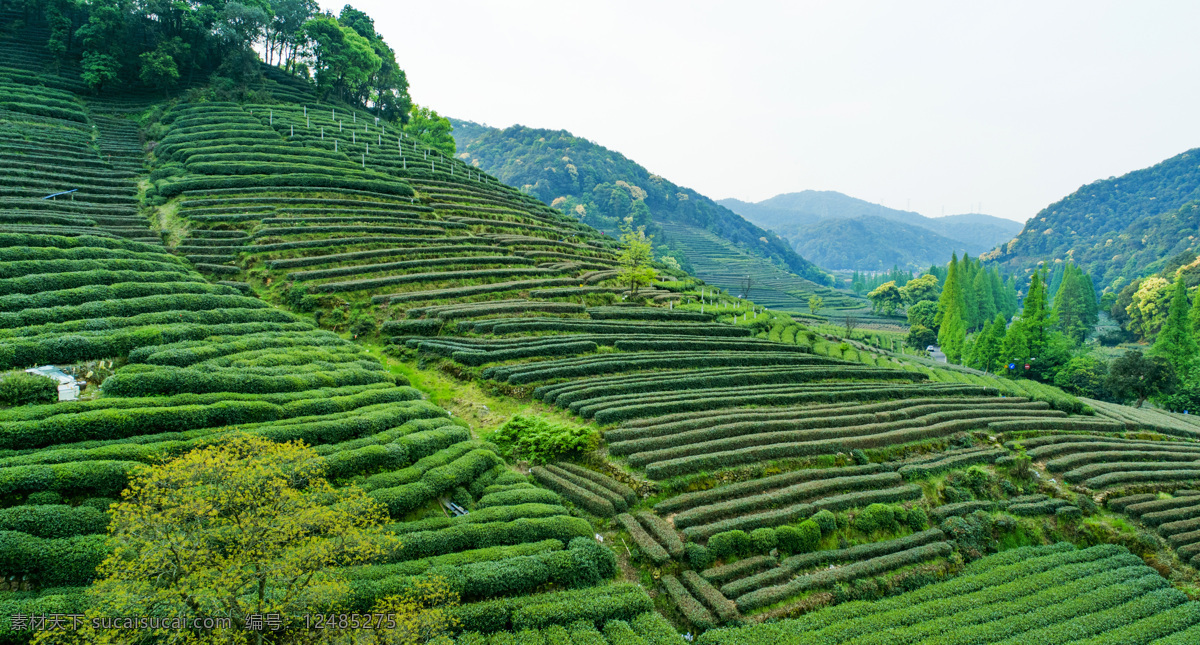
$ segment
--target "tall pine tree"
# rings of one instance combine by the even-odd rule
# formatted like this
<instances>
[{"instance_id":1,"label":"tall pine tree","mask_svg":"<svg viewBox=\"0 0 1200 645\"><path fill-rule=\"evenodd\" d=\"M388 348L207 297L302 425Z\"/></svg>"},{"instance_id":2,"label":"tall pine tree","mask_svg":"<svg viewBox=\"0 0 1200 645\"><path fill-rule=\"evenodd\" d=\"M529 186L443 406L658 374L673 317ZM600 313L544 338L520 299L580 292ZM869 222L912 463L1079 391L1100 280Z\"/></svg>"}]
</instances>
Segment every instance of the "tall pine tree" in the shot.
<instances>
[{"instance_id":1,"label":"tall pine tree","mask_svg":"<svg viewBox=\"0 0 1200 645\"><path fill-rule=\"evenodd\" d=\"M991 290L993 295L995 311L1003 315L1006 321L1011 317L1011 312L1007 311L1005 289L1005 285L997 267L993 266L990 271Z\"/></svg>"},{"instance_id":2,"label":"tall pine tree","mask_svg":"<svg viewBox=\"0 0 1200 645\"><path fill-rule=\"evenodd\" d=\"M1053 309L1058 321L1058 327L1067 336L1077 344L1081 344L1097 323L1098 307L1090 278L1083 273L1081 269L1072 263L1067 263L1063 269L1063 277L1054 299Z\"/></svg>"},{"instance_id":3,"label":"tall pine tree","mask_svg":"<svg viewBox=\"0 0 1200 645\"><path fill-rule=\"evenodd\" d=\"M1011 319L1016 313L1019 308L1019 300L1016 280L1015 276L1009 278L1003 291L1004 294L1005 304L1003 311L1007 319Z\"/></svg>"},{"instance_id":4,"label":"tall pine tree","mask_svg":"<svg viewBox=\"0 0 1200 645\"><path fill-rule=\"evenodd\" d=\"M959 271L959 264L956 254L952 254L952 258L948 266L943 288L938 301L938 309L934 323L940 327L948 313L952 311L962 320L963 304L961 277Z\"/></svg>"},{"instance_id":5,"label":"tall pine tree","mask_svg":"<svg viewBox=\"0 0 1200 645\"><path fill-rule=\"evenodd\" d=\"M1029 290L1024 303L1021 319L1027 335L1030 357L1035 358L1042 354L1048 345L1050 332L1054 324L1054 317L1048 306L1045 281L1046 275L1041 271L1035 271L1031 279Z\"/></svg>"},{"instance_id":6,"label":"tall pine tree","mask_svg":"<svg viewBox=\"0 0 1200 645\"><path fill-rule=\"evenodd\" d=\"M986 268L980 267L974 276L972 292L974 292L976 305L975 318L981 326L989 325L998 312L995 302L992 286L991 274Z\"/></svg>"},{"instance_id":7,"label":"tall pine tree","mask_svg":"<svg viewBox=\"0 0 1200 645\"><path fill-rule=\"evenodd\" d=\"M938 333L939 346L950 362L958 363L962 360L966 336L966 325L961 316L961 309L950 309L944 318Z\"/></svg>"},{"instance_id":8,"label":"tall pine tree","mask_svg":"<svg viewBox=\"0 0 1200 645\"><path fill-rule=\"evenodd\" d=\"M1006 324L1005 319L997 313L994 319L985 324L983 328L976 338L970 366L989 372L994 371L1001 363Z\"/></svg>"},{"instance_id":9,"label":"tall pine tree","mask_svg":"<svg viewBox=\"0 0 1200 645\"><path fill-rule=\"evenodd\" d=\"M1189 315L1189 320L1193 336L1194 337L1200 338L1200 292L1198 292L1196 296L1193 297L1193 305Z\"/></svg>"},{"instance_id":10,"label":"tall pine tree","mask_svg":"<svg viewBox=\"0 0 1200 645\"><path fill-rule=\"evenodd\" d=\"M963 314L963 319L968 331L974 331L987 320L979 320L978 311L980 306L978 294L975 289L975 278L979 270L977 263L971 260L965 253L958 267L960 282L962 286Z\"/></svg>"},{"instance_id":11,"label":"tall pine tree","mask_svg":"<svg viewBox=\"0 0 1200 645\"><path fill-rule=\"evenodd\" d=\"M1197 343L1192 333L1189 317L1189 306L1186 287L1181 275L1176 281L1173 291L1167 318L1155 341L1152 351L1153 355L1165 357L1175 368L1177 374L1185 374L1195 361L1198 350Z\"/></svg>"}]
</instances>

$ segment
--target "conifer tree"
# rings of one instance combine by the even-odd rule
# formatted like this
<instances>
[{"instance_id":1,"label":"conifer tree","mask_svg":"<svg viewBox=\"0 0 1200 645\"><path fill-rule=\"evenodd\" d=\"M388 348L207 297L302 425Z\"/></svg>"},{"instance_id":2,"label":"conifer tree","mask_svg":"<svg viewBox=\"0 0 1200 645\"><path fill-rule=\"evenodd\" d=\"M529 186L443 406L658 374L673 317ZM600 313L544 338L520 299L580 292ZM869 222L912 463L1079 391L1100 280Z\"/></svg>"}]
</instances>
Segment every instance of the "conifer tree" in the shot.
<instances>
[{"instance_id":1,"label":"conifer tree","mask_svg":"<svg viewBox=\"0 0 1200 645\"><path fill-rule=\"evenodd\" d=\"M1190 327L1193 337L1200 339L1200 291L1193 297L1193 305L1190 311L1189 316Z\"/></svg>"},{"instance_id":2,"label":"conifer tree","mask_svg":"<svg viewBox=\"0 0 1200 645\"><path fill-rule=\"evenodd\" d=\"M1018 309L1018 291L1015 277L1010 277L1007 282L1004 290L1003 290L1005 302L1003 313L1005 313L1006 318L1011 319L1016 313Z\"/></svg>"},{"instance_id":3,"label":"conifer tree","mask_svg":"<svg viewBox=\"0 0 1200 645\"><path fill-rule=\"evenodd\" d=\"M944 318L940 328L938 336L939 346L950 362L958 363L962 360L966 334L966 326L960 314L961 309L950 309Z\"/></svg>"},{"instance_id":4,"label":"conifer tree","mask_svg":"<svg viewBox=\"0 0 1200 645\"><path fill-rule=\"evenodd\" d=\"M1029 352L1031 357L1036 357L1042 353L1048 344L1050 331L1055 322L1053 314L1048 307L1046 292L1045 274L1041 271L1035 271L1031 279L1029 292L1025 299L1021 319L1027 335Z\"/></svg>"},{"instance_id":5,"label":"conifer tree","mask_svg":"<svg viewBox=\"0 0 1200 645\"><path fill-rule=\"evenodd\" d=\"M980 326L987 326L998 313L995 303L990 272L981 266L974 276L972 290L975 296L976 307L975 316Z\"/></svg>"},{"instance_id":6,"label":"conifer tree","mask_svg":"<svg viewBox=\"0 0 1200 645\"><path fill-rule=\"evenodd\" d=\"M1152 355L1164 357L1174 366L1176 373L1184 374L1195 361L1198 349L1196 341L1191 331L1191 324L1189 320L1189 306L1186 287L1181 276L1176 282L1169 307L1167 319L1157 337L1152 350Z\"/></svg>"},{"instance_id":7,"label":"conifer tree","mask_svg":"<svg viewBox=\"0 0 1200 645\"><path fill-rule=\"evenodd\" d=\"M976 329L986 321L978 319L979 298L974 286L974 280L978 270L976 263L970 259L969 255L965 254L959 263L958 272L962 292L963 310L963 320L968 331Z\"/></svg>"},{"instance_id":8,"label":"conifer tree","mask_svg":"<svg viewBox=\"0 0 1200 645\"><path fill-rule=\"evenodd\" d=\"M1053 310L1058 319L1059 329L1077 344L1081 344L1095 324L1098 313L1094 290L1088 277L1074 264L1069 263L1064 267L1062 280L1054 300Z\"/></svg>"},{"instance_id":9,"label":"conifer tree","mask_svg":"<svg viewBox=\"0 0 1200 645\"><path fill-rule=\"evenodd\" d=\"M993 266L990 272L990 278L995 310L1004 316L1005 320L1011 317L1011 312L1007 311L1006 300L1005 285L997 267Z\"/></svg>"},{"instance_id":10,"label":"conifer tree","mask_svg":"<svg viewBox=\"0 0 1200 645\"><path fill-rule=\"evenodd\" d=\"M944 324L945 317L953 310L961 321L963 305L961 281L958 269L958 262L956 254L952 254L952 258L948 266L943 289L938 301L938 312L934 322L940 327Z\"/></svg>"},{"instance_id":11,"label":"conifer tree","mask_svg":"<svg viewBox=\"0 0 1200 645\"><path fill-rule=\"evenodd\" d=\"M1001 314L996 314L995 318L984 326L977 339L975 344L973 360L973 366L988 372L994 371L1002 362L1001 354L1005 337L1006 325L1005 320Z\"/></svg>"},{"instance_id":12,"label":"conifer tree","mask_svg":"<svg viewBox=\"0 0 1200 645\"><path fill-rule=\"evenodd\" d=\"M1085 321L1089 328L1094 328L1099 321L1099 313L1100 307L1092 277L1077 266L1077 275L1076 280L1080 283L1082 291L1086 296L1084 301L1085 307Z\"/></svg>"}]
</instances>

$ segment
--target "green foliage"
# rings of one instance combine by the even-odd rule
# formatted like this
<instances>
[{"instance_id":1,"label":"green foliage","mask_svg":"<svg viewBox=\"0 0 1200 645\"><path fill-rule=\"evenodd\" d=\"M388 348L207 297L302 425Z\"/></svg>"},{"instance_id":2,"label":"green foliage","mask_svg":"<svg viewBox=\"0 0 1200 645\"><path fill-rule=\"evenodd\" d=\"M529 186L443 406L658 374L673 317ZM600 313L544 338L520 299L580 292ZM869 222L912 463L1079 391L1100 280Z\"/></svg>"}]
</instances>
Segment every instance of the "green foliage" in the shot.
<instances>
[{"instance_id":1,"label":"green foliage","mask_svg":"<svg viewBox=\"0 0 1200 645\"><path fill-rule=\"evenodd\" d=\"M453 127L449 119L440 115L435 111L427 107L413 105L411 116L404 126L405 133L413 137L447 157L454 156L456 151L456 143L452 133Z\"/></svg>"},{"instance_id":2,"label":"green foliage","mask_svg":"<svg viewBox=\"0 0 1200 645\"><path fill-rule=\"evenodd\" d=\"M684 584L691 592L694 597L701 599L706 606L714 612L720 622L724 623L737 620L739 616L736 605L724 596L707 580L694 571L684 571L681 576Z\"/></svg>"},{"instance_id":3,"label":"green foliage","mask_svg":"<svg viewBox=\"0 0 1200 645\"><path fill-rule=\"evenodd\" d=\"M1162 394L1169 394L1174 388L1178 380L1172 364L1166 359L1161 357L1146 357L1138 350L1131 350L1111 363L1105 382L1106 387L1112 395L1122 401L1133 401L1138 408L1147 398Z\"/></svg>"},{"instance_id":4,"label":"green foliage","mask_svg":"<svg viewBox=\"0 0 1200 645\"><path fill-rule=\"evenodd\" d=\"M778 540L775 529L765 527L751 530L749 537L751 543L753 552L762 553L766 553L775 548L778 544Z\"/></svg>"},{"instance_id":5,"label":"green foliage","mask_svg":"<svg viewBox=\"0 0 1200 645\"><path fill-rule=\"evenodd\" d=\"M1066 542L1053 545L1012 549L972 563L958 576L891 597L871 602L846 603L791 619L741 628L708 631L697 640L704 645L754 645L785 642L868 642L882 638L897 642L1035 642L1077 641L1083 643L1149 642L1167 636L1161 643L1188 643L1196 631L1188 628L1200 616L1196 603L1187 603L1164 579L1121 546L1104 545L1078 551Z\"/></svg>"},{"instance_id":6,"label":"green foliage","mask_svg":"<svg viewBox=\"0 0 1200 645\"><path fill-rule=\"evenodd\" d=\"M790 545L782 545L785 551L794 554L804 553L814 551L818 546L823 532L819 520L815 518L806 520L796 526L796 534ZM827 510L821 512L830 513Z\"/></svg>"},{"instance_id":7,"label":"green foliage","mask_svg":"<svg viewBox=\"0 0 1200 645\"><path fill-rule=\"evenodd\" d=\"M562 423L544 416L530 415L515 415L489 436L489 440L500 446L505 455L539 464L576 457L598 446L599 436L593 428Z\"/></svg>"},{"instance_id":8,"label":"green foliage","mask_svg":"<svg viewBox=\"0 0 1200 645\"><path fill-rule=\"evenodd\" d=\"M0 574L7 576L29 576L45 587L83 586L89 584L96 576L96 569L109 554L103 533L62 538L40 538L16 531L0 531Z\"/></svg>"},{"instance_id":9,"label":"green foliage","mask_svg":"<svg viewBox=\"0 0 1200 645\"><path fill-rule=\"evenodd\" d=\"M629 621L643 613L653 611L653 602L639 586L625 583L593 588L491 600L459 606L454 613L462 630L489 633L505 630L543 629L551 625L569 624L579 620L586 620L594 624L616 619Z\"/></svg>"},{"instance_id":10,"label":"green foliage","mask_svg":"<svg viewBox=\"0 0 1200 645\"><path fill-rule=\"evenodd\" d=\"M1175 283L1172 293L1166 321L1157 336L1151 353L1155 356L1164 358L1171 363L1176 374L1186 374L1194 363L1200 350L1197 345L1189 318L1191 307L1188 301L1186 286L1181 277Z\"/></svg>"},{"instance_id":11,"label":"green foliage","mask_svg":"<svg viewBox=\"0 0 1200 645\"><path fill-rule=\"evenodd\" d=\"M966 338L966 324L961 317L958 311L952 309L942 318L938 334L938 345L949 361L956 363L962 361Z\"/></svg>"},{"instance_id":12,"label":"green foliage","mask_svg":"<svg viewBox=\"0 0 1200 645\"><path fill-rule=\"evenodd\" d=\"M900 288L897 287L895 282L889 281L872 290L867 296L872 303L873 312L891 315L904 304L904 296Z\"/></svg>"},{"instance_id":13,"label":"green foliage","mask_svg":"<svg viewBox=\"0 0 1200 645\"><path fill-rule=\"evenodd\" d=\"M837 528L836 518L831 511L825 509L815 513L812 519L817 525L822 535L828 535L834 532Z\"/></svg>"},{"instance_id":14,"label":"green foliage","mask_svg":"<svg viewBox=\"0 0 1200 645\"><path fill-rule=\"evenodd\" d=\"M1095 290L1091 278L1072 262L1068 262L1063 268L1060 285L1054 297L1054 314L1057 319L1060 330L1077 344L1081 344L1098 322L1098 305L1095 295Z\"/></svg>"},{"instance_id":15,"label":"green foliage","mask_svg":"<svg viewBox=\"0 0 1200 645\"><path fill-rule=\"evenodd\" d=\"M909 305L906 312L909 325L914 327L918 326L930 329L936 328L935 320L937 312L937 304L935 300L923 299ZM932 278L934 276L923 276Z\"/></svg>"},{"instance_id":16,"label":"green foliage","mask_svg":"<svg viewBox=\"0 0 1200 645\"><path fill-rule=\"evenodd\" d=\"M627 222L621 226L622 235L620 239L622 248L618 258L621 267L618 278L622 284L628 284L631 292L636 295L638 287L649 285L652 281L654 276L654 269L649 266L652 259L652 236L645 235L645 226L640 226L636 230Z\"/></svg>"},{"instance_id":17,"label":"green foliage","mask_svg":"<svg viewBox=\"0 0 1200 645\"><path fill-rule=\"evenodd\" d=\"M161 45L153 51L143 53L139 56L140 64L139 77L143 83L165 90L178 82L179 78L178 66L174 58Z\"/></svg>"},{"instance_id":18,"label":"green foliage","mask_svg":"<svg viewBox=\"0 0 1200 645\"><path fill-rule=\"evenodd\" d=\"M530 471L541 484L562 495L584 510L601 517L611 517L617 512L611 496L596 492L595 488L578 481L572 481L558 473L542 467L535 467Z\"/></svg>"},{"instance_id":19,"label":"green foliage","mask_svg":"<svg viewBox=\"0 0 1200 645\"><path fill-rule=\"evenodd\" d=\"M709 538L707 545L710 556L715 560L723 560L735 556L741 557L750 554L753 550L754 546L748 534L741 530L733 530L715 534Z\"/></svg>"},{"instance_id":20,"label":"green foliage","mask_svg":"<svg viewBox=\"0 0 1200 645\"><path fill-rule=\"evenodd\" d=\"M327 94L334 93L342 97L348 96L351 87L363 86L382 66L382 59L376 54L369 41L350 27L340 25L337 20L329 16L318 16L305 23L303 28L306 36L314 44L313 48L317 64L316 82Z\"/></svg>"},{"instance_id":21,"label":"green foliage","mask_svg":"<svg viewBox=\"0 0 1200 645\"><path fill-rule=\"evenodd\" d=\"M902 551L855 562L842 567L801 576L784 584L757 589L738 597L737 604L740 611L747 611L770 605L810 589L823 587L875 575L925 561L949 555L952 550L947 542L937 542Z\"/></svg>"},{"instance_id":22,"label":"green foliage","mask_svg":"<svg viewBox=\"0 0 1200 645\"><path fill-rule=\"evenodd\" d=\"M635 518L627 514L619 514L615 519L628 533L645 558L655 565L662 565L670 561L671 556L661 544L651 536Z\"/></svg>"},{"instance_id":23,"label":"green foliage","mask_svg":"<svg viewBox=\"0 0 1200 645\"><path fill-rule=\"evenodd\" d=\"M1110 397L1106 382L1109 368L1108 364L1097 358L1089 356L1079 356L1071 359L1054 377L1054 384L1065 391L1075 395L1104 400Z\"/></svg>"},{"instance_id":24,"label":"green foliage","mask_svg":"<svg viewBox=\"0 0 1200 645\"><path fill-rule=\"evenodd\" d=\"M937 333L926 327L919 325L913 325L910 329L905 338L905 345L914 349L922 350L931 345L936 345L938 340Z\"/></svg>"},{"instance_id":25,"label":"green foliage","mask_svg":"<svg viewBox=\"0 0 1200 645\"><path fill-rule=\"evenodd\" d=\"M111 55L88 51L83 54L81 77L94 91L98 91L116 80L121 66L119 61Z\"/></svg>"},{"instance_id":26,"label":"green foliage","mask_svg":"<svg viewBox=\"0 0 1200 645\"><path fill-rule=\"evenodd\" d=\"M878 531L895 531L900 526L895 517L895 512L893 508L884 504L871 504L857 514L854 519L853 525L855 529L868 534Z\"/></svg>"},{"instance_id":27,"label":"green foliage","mask_svg":"<svg viewBox=\"0 0 1200 645\"><path fill-rule=\"evenodd\" d=\"M682 558L685 554L684 543L679 537L672 525L653 513L648 511L637 512L637 519L648 532L653 535L656 541L663 546L673 558Z\"/></svg>"},{"instance_id":28,"label":"green foliage","mask_svg":"<svg viewBox=\"0 0 1200 645\"><path fill-rule=\"evenodd\" d=\"M1006 333L1006 324L1002 314L996 314L995 319L986 323L975 339L974 346L965 364L990 372L995 371L1004 365L1003 346Z\"/></svg>"},{"instance_id":29,"label":"green foliage","mask_svg":"<svg viewBox=\"0 0 1200 645\"><path fill-rule=\"evenodd\" d=\"M691 594L675 577L670 575L662 577L661 581L667 594L676 605L690 624L701 630L710 628L716 625L715 619L706 607L695 598Z\"/></svg>"},{"instance_id":30,"label":"green foliage","mask_svg":"<svg viewBox=\"0 0 1200 645\"><path fill-rule=\"evenodd\" d=\"M58 504L39 505L33 504L13 507L0 510L0 531L17 531L40 538L63 538L81 535L104 533L109 522L109 518L104 509L98 509L92 506L82 506L74 507ZM36 493L29 497L34 498Z\"/></svg>"},{"instance_id":31,"label":"green foliage","mask_svg":"<svg viewBox=\"0 0 1200 645\"><path fill-rule=\"evenodd\" d=\"M901 477L895 473L886 472L876 474L840 477L834 474L829 478L803 482L755 495L736 498L728 501L697 507L677 513L674 524L681 529L710 523L722 519L750 514L762 510L814 499L855 491L882 488L901 483Z\"/></svg>"},{"instance_id":32,"label":"green foliage","mask_svg":"<svg viewBox=\"0 0 1200 645\"><path fill-rule=\"evenodd\" d=\"M10 406L17 406L55 402L58 397L58 383L54 380L47 377L23 372L15 372L0 376L0 404Z\"/></svg>"},{"instance_id":33,"label":"green foliage","mask_svg":"<svg viewBox=\"0 0 1200 645\"><path fill-rule=\"evenodd\" d=\"M1011 376L1019 375L1040 381L1052 381L1056 372L1070 359L1070 342L1065 335L1054 330L1056 323L1053 312L1048 309L1044 276L1040 272L1033 275L1020 318L1014 321L1006 333L1001 349L1001 361L1006 360L1017 366L1012 370L1005 370ZM1024 365L1031 366L1025 370Z\"/></svg>"},{"instance_id":34,"label":"green foliage","mask_svg":"<svg viewBox=\"0 0 1200 645\"><path fill-rule=\"evenodd\" d=\"M942 288L937 276L928 273L909 280L901 289L901 295L910 310L923 302L933 303L935 308ZM933 321L932 314L928 314L929 318L921 317L921 324L927 327L933 327Z\"/></svg>"}]
</instances>

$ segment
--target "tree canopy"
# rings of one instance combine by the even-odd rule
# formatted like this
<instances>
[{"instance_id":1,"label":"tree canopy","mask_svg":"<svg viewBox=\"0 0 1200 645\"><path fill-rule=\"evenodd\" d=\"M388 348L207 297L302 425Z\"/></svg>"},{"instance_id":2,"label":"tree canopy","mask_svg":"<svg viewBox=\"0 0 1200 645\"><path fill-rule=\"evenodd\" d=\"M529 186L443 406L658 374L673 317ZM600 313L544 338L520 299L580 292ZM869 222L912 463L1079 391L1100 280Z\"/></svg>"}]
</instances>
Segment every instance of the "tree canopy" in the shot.
<instances>
[{"instance_id":1,"label":"tree canopy","mask_svg":"<svg viewBox=\"0 0 1200 645\"><path fill-rule=\"evenodd\" d=\"M1177 377L1171 364L1165 357L1147 357L1137 350L1130 350L1111 364L1105 385L1115 396L1124 401L1133 401L1136 407L1140 407L1148 397L1171 392L1177 383Z\"/></svg>"},{"instance_id":2,"label":"tree canopy","mask_svg":"<svg viewBox=\"0 0 1200 645\"><path fill-rule=\"evenodd\" d=\"M312 81L325 100L336 99L371 110L383 121L407 123L412 107L406 75L397 62L394 52L375 29L372 17L346 4L338 16L321 12L315 0L27 0L27 11L41 11L51 26L48 48L61 62L79 61L82 79L95 92L115 90L139 83L164 92L217 74L243 86L262 78L262 63L274 65L297 78Z\"/></svg>"},{"instance_id":3,"label":"tree canopy","mask_svg":"<svg viewBox=\"0 0 1200 645\"><path fill-rule=\"evenodd\" d=\"M98 616L227 617L240 638L197 627L188 635L199 642L255 642L251 616L280 615L284 632L305 629L300 616L315 607L334 606L350 589L336 573L338 567L369 562L396 541L380 529L389 517L385 507L355 487L335 489L322 476L323 462L315 452L298 443L278 444L258 437L240 436L218 445L196 450L166 464L152 467L133 480L114 509L109 530L113 551L99 568L100 579L87 591L92 600L90 612ZM90 642L127 642L127 632L117 630L92 634ZM163 641L184 636L171 630L162 630Z\"/></svg>"},{"instance_id":4,"label":"tree canopy","mask_svg":"<svg viewBox=\"0 0 1200 645\"><path fill-rule=\"evenodd\" d=\"M622 247L618 259L620 268L618 278L623 283L628 284L631 292L636 295L638 287L648 285L652 282L656 271L650 266L653 252L651 238L645 234L645 227L632 228L631 222L627 222L622 228L621 245Z\"/></svg>"}]
</instances>

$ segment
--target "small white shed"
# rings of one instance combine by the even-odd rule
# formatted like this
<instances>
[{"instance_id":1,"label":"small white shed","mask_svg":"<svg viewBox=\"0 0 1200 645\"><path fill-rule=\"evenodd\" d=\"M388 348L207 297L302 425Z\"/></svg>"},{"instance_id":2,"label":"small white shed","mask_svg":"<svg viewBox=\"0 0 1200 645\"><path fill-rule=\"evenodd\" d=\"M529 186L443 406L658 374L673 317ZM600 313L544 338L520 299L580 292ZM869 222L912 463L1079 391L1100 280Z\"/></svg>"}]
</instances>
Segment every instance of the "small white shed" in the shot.
<instances>
[{"instance_id":1,"label":"small white shed","mask_svg":"<svg viewBox=\"0 0 1200 645\"><path fill-rule=\"evenodd\" d=\"M58 401L71 401L78 400L79 396L79 388L75 378L65 373L56 367L51 365L48 365L24 370L28 373L46 377L53 379L58 382Z\"/></svg>"}]
</instances>

